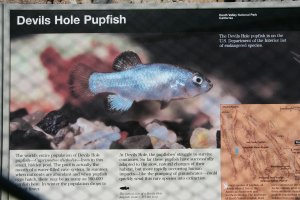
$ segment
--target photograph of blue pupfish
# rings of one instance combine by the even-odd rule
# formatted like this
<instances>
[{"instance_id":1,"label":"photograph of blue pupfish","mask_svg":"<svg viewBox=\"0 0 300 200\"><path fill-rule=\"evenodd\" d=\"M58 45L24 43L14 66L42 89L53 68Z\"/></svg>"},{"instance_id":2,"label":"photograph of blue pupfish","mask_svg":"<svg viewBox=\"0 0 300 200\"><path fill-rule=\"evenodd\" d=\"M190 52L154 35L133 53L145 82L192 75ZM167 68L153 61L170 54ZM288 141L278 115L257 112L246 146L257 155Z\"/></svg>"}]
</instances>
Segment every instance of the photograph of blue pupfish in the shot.
<instances>
[{"instance_id":1,"label":"photograph of blue pupfish","mask_svg":"<svg viewBox=\"0 0 300 200\"><path fill-rule=\"evenodd\" d=\"M192 71L181 67L168 64L155 63L147 64L143 64L137 54L131 51L125 51L116 58L113 64L113 69L116 71L109 73L100 73L84 65L77 65L72 72L71 71L69 82L72 93L77 96L82 96L89 99L98 94L107 93L107 109L113 111L124 112L130 109L134 102L138 102L146 100L162 101L162 109L168 105L171 100L191 98L207 92L213 87L213 83L203 75L201 73Z\"/></svg>"}]
</instances>

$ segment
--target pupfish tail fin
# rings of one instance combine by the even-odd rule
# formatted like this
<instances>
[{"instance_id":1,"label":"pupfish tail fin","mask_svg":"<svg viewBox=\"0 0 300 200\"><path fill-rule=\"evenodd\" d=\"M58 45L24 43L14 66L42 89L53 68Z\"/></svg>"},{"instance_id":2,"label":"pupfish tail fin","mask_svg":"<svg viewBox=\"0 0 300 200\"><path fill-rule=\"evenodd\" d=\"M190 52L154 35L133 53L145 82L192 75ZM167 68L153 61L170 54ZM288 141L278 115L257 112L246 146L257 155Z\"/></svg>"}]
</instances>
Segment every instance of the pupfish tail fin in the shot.
<instances>
[{"instance_id":1,"label":"pupfish tail fin","mask_svg":"<svg viewBox=\"0 0 300 200\"><path fill-rule=\"evenodd\" d=\"M91 74L95 72L95 71L93 68L83 64L77 64L71 72L70 71L69 82L70 92L72 96L82 101L90 101L95 95L90 91L89 86L89 79Z\"/></svg>"}]
</instances>

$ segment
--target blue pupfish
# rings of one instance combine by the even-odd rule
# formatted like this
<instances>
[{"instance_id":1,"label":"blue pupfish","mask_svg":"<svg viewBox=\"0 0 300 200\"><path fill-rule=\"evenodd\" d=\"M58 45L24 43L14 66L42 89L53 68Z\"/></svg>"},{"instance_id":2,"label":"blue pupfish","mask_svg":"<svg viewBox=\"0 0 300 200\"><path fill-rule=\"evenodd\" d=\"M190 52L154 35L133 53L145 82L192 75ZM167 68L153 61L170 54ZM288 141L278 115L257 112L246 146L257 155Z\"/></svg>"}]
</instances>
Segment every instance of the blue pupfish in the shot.
<instances>
[{"instance_id":1,"label":"blue pupfish","mask_svg":"<svg viewBox=\"0 0 300 200\"><path fill-rule=\"evenodd\" d=\"M113 68L116 72L108 73L101 73L93 71L89 67L80 65L75 68L71 73L69 79L71 90L73 94L81 97L90 98L98 94L108 93L107 100L109 110L124 112L130 109L134 101L139 102L145 100L157 100L165 103L177 99L183 99L197 96L209 91L213 86L211 81L198 72L193 72L184 68L168 64L162 64L158 63L152 64L143 64L137 54L131 51L127 51L120 54L115 60L113 64Z\"/></svg>"}]
</instances>

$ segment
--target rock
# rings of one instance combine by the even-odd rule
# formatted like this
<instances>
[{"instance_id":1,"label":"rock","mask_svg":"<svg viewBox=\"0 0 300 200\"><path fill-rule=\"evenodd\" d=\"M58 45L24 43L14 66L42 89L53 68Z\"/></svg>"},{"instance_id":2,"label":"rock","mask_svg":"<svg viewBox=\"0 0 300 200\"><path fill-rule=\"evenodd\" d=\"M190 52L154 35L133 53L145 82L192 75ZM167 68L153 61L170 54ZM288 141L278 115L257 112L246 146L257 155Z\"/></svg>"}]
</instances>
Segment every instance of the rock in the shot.
<instances>
[{"instance_id":1,"label":"rock","mask_svg":"<svg viewBox=\"0 0 300 200\"><path fill-rule=\"evenodd\" d=\"M27 110L24 108L20 108L22 109L19 109L13 112L10 112L10 116L9 117L11 122L13 119L24 117L22 116L24 116L28 114Z\"/></svg>"},{"instance_id":2,"label":"rock","mask_svg":"<svg viewBox=\"0 0 300 200\"><path fill-rule=\"evenodd\" d=\"M120 132L119 128L114 126L106 126L103 122L97 121L90 121L83 118L78 118L76 124L80 129L82 133L83 134L84 134L97 131L99 130L109 132Z\"/></svg>"},{"instance_id":3,"label":"rock","mask_svg":"<svg viewBox=\"0 0 300 200\"><path fill-rule=\"evenodd\" d=\"M110 146L110 149L125 149L125 148L122 144L117 141L118 142L112 142Z\"/></svg>"},{"instance_id":4,"label":"rock","mask_svg":"<svg viewBox=\"0 0 300 200\"><path fill-rule=\"evenodd\" d=\"M96 131L98 132L93 132L85 134L82 134L75 137L75 144L70 147L73 149L109 149L113 141L116 141L120 139L120 133L118 132L113 133L104 131Z\"/></svg>"},{"instance_id":5,"label":"rock","mask_svg":"<svg viewBox=\"0 0 300 200\"><path fill-rule=\"evenodd\" d=\"M60 129L54 137L52 141L55 145L57 145L61 142L62 142L65 137L68 133L72 133L70 134L74 135L72 131L72 130L74 130L69 127L65 127L65 128Z\"/></svg>"},{"instance_id":6,"label":"rock","mask_svg":"<svg viewBox=\"0 0 300 200\"><path fill-rule=\"evenodd\" d=\"M61 109L54 111L48 113L48 114L36 125L42 129L47 133L51 135L55 135L59 130L65 127L70 123L74 123L82 114L80 109L69 104L65 104Z\"/></svg>"},{"instance_id":7,"label":"rock","mask_svg":"<svg viewBox=\"0 0 300 200\"><path fill-rule=\"evenodd\" d=\"M177 137L177 141L180 141L180 144L184 145L186 148L190 148L190 142L189 140L191 132L192 132L191 128L192 118L193 120L192 116L191 119L186 119L181 122L173 122L163 121L163 125L164 123L168 129L173 131L176 132Z\"/></svg>"},{"instance_id":8,"label":"rock","mask_svg":"<svg viewBox=\"0 0 300 200\"><path fill-rule=\"evenodd\" d=\"M172 144L176 143L177 139L177 138L176 134L172 131L167 129L166 127L155 122L150 124L149 123L146 127L146 130L150 133L146 134L151 138L151 142L153 146L153 148L158 149L165 148L169 148Z\"/></svg>"},{"instance_id":9,"label":"rock","mask_svg":"<svg viewBox=\"0 0 300 200\"><path fill-rule=\"evenodd\" d=\"M75 145L75 141L74 136L72 132L67 132L67 133L61 142L57 145L57 149L70 149L70 148L74 143Z\"/></svg>"},{"instance_id":10,"label":"rock","mask_svg":"<svg viewBox=\"0 0 300 200\"><path fill-rule=\"evenodd\" d=\"M45 138L52 141L53 140L53 136L44 132L42 129L36 126L32 126L32 129L37 130L35 131L41 132L47 137Z\"/></svg>"},{"instance_id":11,"label":"rock","mask_svg":"<svg viewBox=\"0 0 300 200\"><path fill-rule=\"evenodd\" d=\"M53 111L47 114L37 125L39 127L45 131L47 133L51 135L55 135L60 129L66 127L69 123L70 122L68 116L67 118L66 114L59 110L57 111Z\"/></svg>"},{"instance_id":12,"label":"rock","mask_svg":"<svg viewBox=\"0 0 300 200\"><path fill-rule=\"evenodd\" d=\"M159 140L158 138L154 137L150 137L152 146L153 146L153 149L169 149L167 148L171 145L165 141Z\"/></svg>"},{"instance_id":13,"label":"rock","mask_svg":"<svg viewBox=\"0 0 300 200\"><path fill-rule=\"evenodd\" d=\"M74 136L81 134L82 130L82 129L76 122L75 124L71 124L69 127L71 130L72 128L72 132L74 133Z\"/></svg>"},{"instance_id":14,"label":"rock","mask_svg":"<svg viewBox=\"0 0 300 200\"><path fill-rule=\"evenodd\" d=\"M31 128L30 124L29 124L24 120L22 118L18 118L10 122L10 131L11 133L17 130L27 131L27 130Z\"/></svg>"},{"instance_id":15,"label":"rock","mask_svg":"<svg viewBox=\"0 0 300 200\"><path fill-rule=\"evenodd\" d=\"M158 138L154 137L150 137L151 141L152 144L154 149L178 149L176 148L180 149L184 149L186 148L182 145L177 143L171 143L167 141L159 140Z\"/></svg>"},{"instance_id":16,"label":"rock","mask_svg":"<svg viewBox=\"0 0 300 200\"><path fill-rule=\"evenodd\" d=\"M78 118L80 119L77 119L76 123L70 126L73 130L75 137L75 142L76 143L71 146L72 149L109 149L112 143L113 142L121 139L120 129L118 127L110 126L106 126L103 122L99 121L90 121L83 118Z\"/></svg>"},{"instance_id":17,"label":"rock","mask_svg":"<svg viewBox=\"0 0 300 200\"><path fill-rule=\"evenodd\" d=\"M15 150L20 149L24 150L37 149L51 149L50 141L49 141L44 133L37 131L33 129L30 129L26 131L22 130L19 130L15 131L10 134L10 140L9 138L10 144L10 149Z\"/></svg>"},{"instance_id":18,"label":"rock","mask_svg":"<svg viewBox=\"0 0 300 200\"><path fill-rule=\"evenodd\" d=\"M136 136L132 136L127 138L122 144L126 149L151 149L153 148L151 142L150 138L148 136L144 135L138 135Z\"/></svg>"},{"instance_id":19,"label":"rock","mask_svg":"<svg viewBox=\"0 0 300 200\"><path fill-rule=\"evenodd\" d=\"M164 141L167 141L168 139L168 129L164 126L160 125L157 123L151 123L146 126L146 130L148 131L148 136L152 136Z\"/></svg>"},{"instance_id":20,"label":"rock","mask_svg":"<svg viewBox=\"0 0 300 200\"><path fill-rule=\"evenodd\" d=\"M90 143L87 145L86 146L87 149L109 149L112 143L112 142L116 141L120 139L120 134L118 133L113 133L109 134L100 139L95 140L94 142Z\"/></svg>"},{"instance_id":21,"label":"rock","mask_svg":"<svg viewBox=\"0 0 300 200\"><path fill-rule=\"evenodd\" d=\"M200 128L196 128L192 133L192 135L190 139L190 142L191 148L195 149L202 148L216 148L215 131L214 129L210 129Z\"/></svg>"},{"instance_id":22,"label":"rock","mask_svg":"<svg viewBox=\"0 0 300 200\"><path fill-rule=\"evenodd\" d=\"M171 144L176 142L177 141L177 137L175 133L173 131L169 130L164 126L157 123L151 123L146 126L146 130L149 132L148 135L149 136L155 137L159 139L160 140L171 143Z\"/></svg>"},{"instance_id":23,"label":"rock","mask_svg":"<svg viewBox=\"0 0 300 200\"><path fill-rule=\"evenodd\" d=\"M119 122L111 120L106 120L105 123L106 125L111 126L116 126L122 131L126 131L128 134L128 136L145 135L148 133L145 128L141 126L138 122L133 121L125 122Z\"/></svg>"},{"instance_id":24,"label":"rock","mask_svg":"<svg viewBox=\"0 0 300 200\"><path fill-rule=\"evenodd\" d=\"M198 128L194 130L190 139L190 144L193 149L202 148L207 148L209 144L209 130L204 128Z\"/></svg>"},{"instance_id":25,"label":"rock","mask_svg":"<svg viewBox=\"0 0 300 200\"><path fill-rule=\"evenodd\" d=\"M54 145L55 145L57 149L69 149L74 143L75 145L75 139L74 137L76 134L75 130L71 127L69 126L59 130L58 132L54 137L52 141Z\"/></svg>"},{"instance_id":26,"label":"rock","mask_svg":"<svg viewBox=\"0 0 300 200\"><path fill-rule=\"evenodd\" d=\"M170 149L186 149L184 146L178 143L175 143L170 145Z\"/></svg>"},{"instance_id":27,"label":"rock","mask_svg":"<svg viewBox=\"0 0 300 200\"><path fill-rule=\"evenodd\" d=\"M35 112L31 114L27 115L21 118L23 119L27 122L32 125L36 125L39 122L44 118L45 114L46 113L38 111L36 112Z\"/></svg>"},{"instance_id":28,"label":"rock","mask_svg":"<svg viewBox=\"0 0 300 200\"><path fill-rule=\"evenodd\" d=\"M80 116L81 118L84 114L84 112L78 107L74 106L69 103L65 103L63 107L61 107L60 111L65 114L68 119L69 119L70 123L75 123Z\"/></svg>"},{"instance_id":29,"label":"rock","mask_svg":"<svg viewBox=\"0 0 300 200\"><path fill-rule=\"evenodd\" d=\"M121 143L125 141L128 136L128 132L126 131L121 131L120 133L121 137L119 141Z\"/></svg>"}]
</instances>

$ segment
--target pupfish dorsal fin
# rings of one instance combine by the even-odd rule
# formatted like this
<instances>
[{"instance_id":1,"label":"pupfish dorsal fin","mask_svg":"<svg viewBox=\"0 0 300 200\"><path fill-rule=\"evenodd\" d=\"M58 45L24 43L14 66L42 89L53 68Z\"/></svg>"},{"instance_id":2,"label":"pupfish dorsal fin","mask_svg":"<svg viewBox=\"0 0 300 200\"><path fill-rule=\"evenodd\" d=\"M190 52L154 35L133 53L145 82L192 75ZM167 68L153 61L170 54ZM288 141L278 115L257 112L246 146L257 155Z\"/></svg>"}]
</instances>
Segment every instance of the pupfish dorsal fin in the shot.
<instances>
[{"instance_id":1,"label":"pupfish dorsal fin","mask_svg":"<svg viewBox=\"0 0 300 200\"><path fill-rule=\"evenodd\" d=\"M122 71L127 70L137 65L142 63L138 55L135 53L131 51L126 51L122 53L114 60L113 67L113 69L117 71Z\"/></svg>"}]
</instances>

